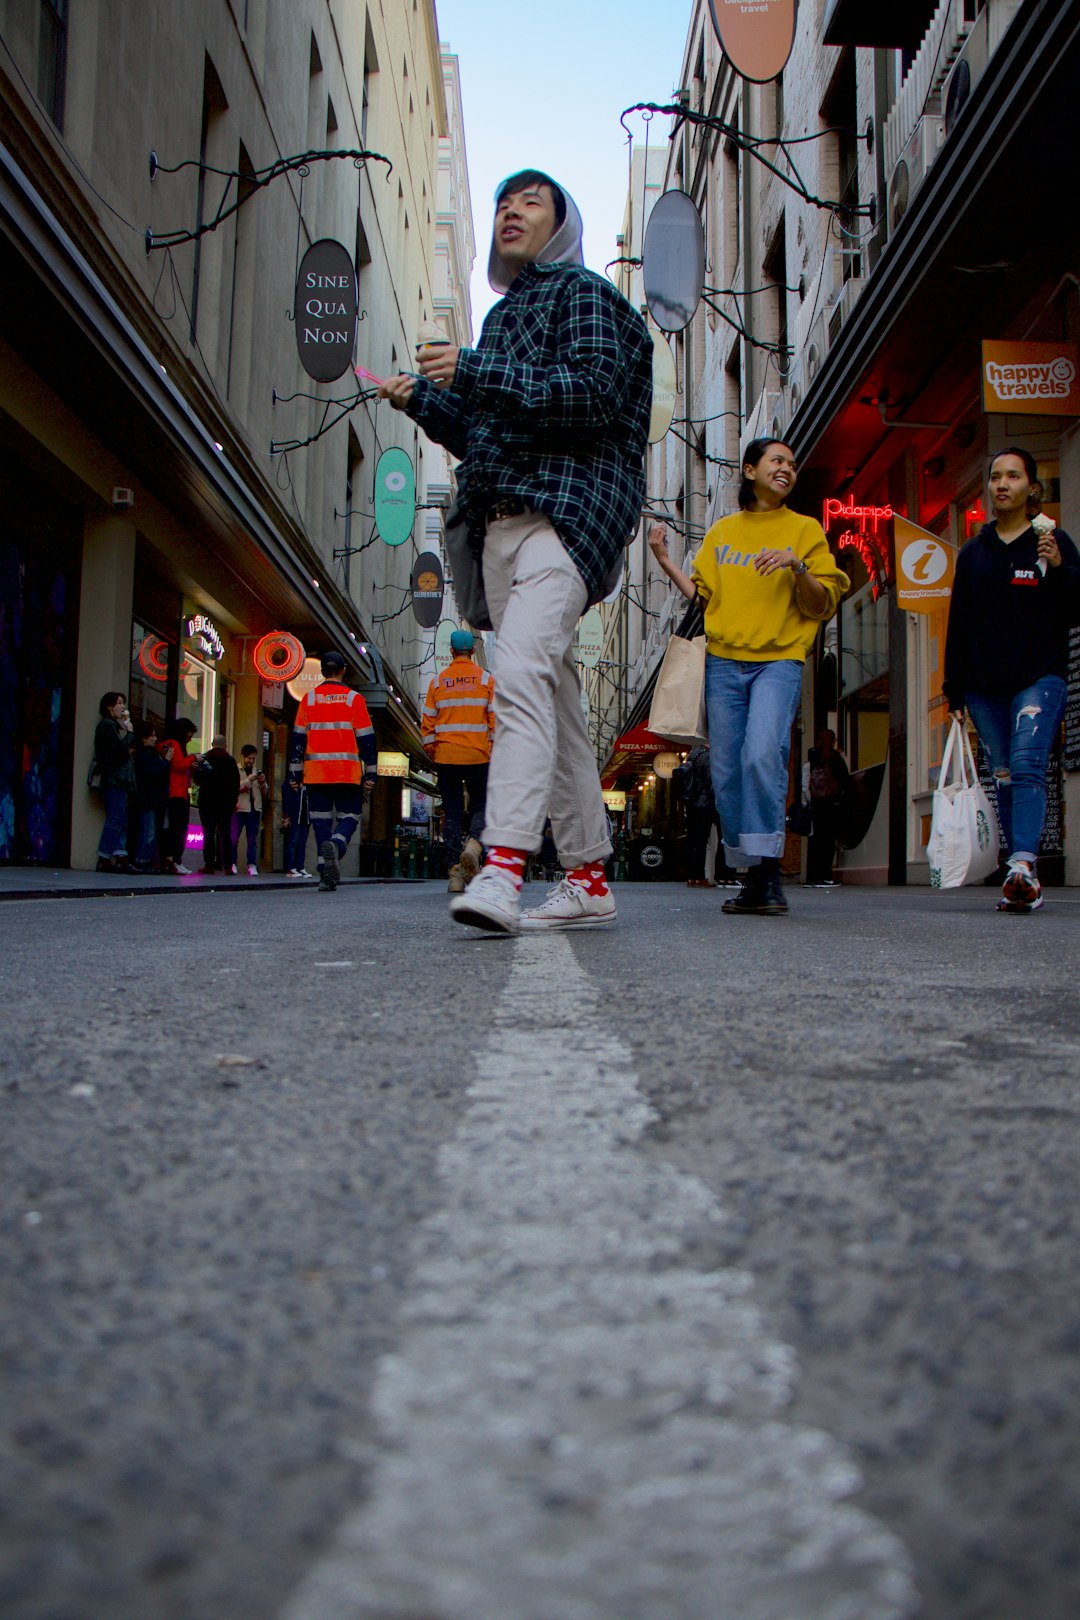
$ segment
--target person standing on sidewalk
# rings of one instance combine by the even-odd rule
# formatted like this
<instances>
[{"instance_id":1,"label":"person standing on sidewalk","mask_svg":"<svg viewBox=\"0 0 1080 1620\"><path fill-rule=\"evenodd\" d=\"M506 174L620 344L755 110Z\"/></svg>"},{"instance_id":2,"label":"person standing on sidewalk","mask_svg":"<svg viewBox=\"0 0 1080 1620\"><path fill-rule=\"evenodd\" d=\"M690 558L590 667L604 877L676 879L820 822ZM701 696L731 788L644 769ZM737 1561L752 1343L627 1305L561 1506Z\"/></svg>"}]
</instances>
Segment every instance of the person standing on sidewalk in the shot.
<instances>
[{"instance_id":1,"label":"person standing on sidewalk","mask_svg":"<svg viewBox=\"0 0 1080 1620\"><path fill-rule=\"evenodd\" d=\"M315 833L321 892L334 892L340 881L340 862L360 824L365 794L371 794L376 779L377 761L375 735L363 697L343 682L347 662L341 654L333 650L321 657L322 682L302 698L294 724L289 773L306 788L310 821Z\"/></svg>"},{"instance_id":2,"label":"person standing on sidewalk","mask_svg":"<svg viewBox=\"0 0 1080 1620\"><path fill-rule=\"evenodd\" d=\"M436 764L444 821L443 835L449 866L449 893L463 894L467 882L479 872L482 850L480 839L484 825L488 774L494 727L494 680L471 657L475 644L472 632L466 629L453 630L450 640L452 657L448 667L430 681L422 716L422 738L426 751ZM466 795L468 799L468 834L463 843Z\"/></svg>"},{"instance_id":3,"label":"person standing on sidewalk","mask_svg":"<svg viewBox=\"0 0 1080 1620\"><path fill-rule=\"evenodd\" d=\"M1072 539L1039 513L1041 494L1034 457L1026 449L1011 447L993 457L989 479L993 519L959 552L949 612L943 687L951 715L962 717L966 706L988 757L995 778L999 822L1009 858L999 910L1034 911L1043 904L1036 864L1046 814L1046 773L1065 707L1070 627L1080 622L1080 556Z\"/></svg>"},{"instance_id":4,"label":"person standing on sidewalk","mask_svg":"<svg viewBox=\"0 0 1080 1620\"><path fill-rule=\"evenodd\" d=\"M710 835L717 820L711 777L710 753L707 746L700 743L690 750L686 760L675 769L675 780L685 808L687 833L687 862L690 874L687 880L687 887L715 888L714 880L709 877L706 867Z\"/></svg>"},{"instance_id":5,"label":"person standing on sidewalk","mask_svg":"<svg viewBox=\"0 0 1080 1620\"><path fill-rule=\"evenodd\" d=\"M111 690L103 695L99 703L100 718L95 730L94 757L105 800L105 818L97 853L96 872L126 872L131 869L128 854L128 829L130 809L137 785L132 753L133 733L125 694Z\"/></svg>"},{"instance_id":6,"label":"person standing on sidewalk","mask_svg":"<svg viewBox=\"0 0 1080 1620\"><path fill-rule=\"evenodd\" d=\"M240 787L235 809L232 831L232 841L237 860L239 856L240 831L246 832L247 872L250 877L258 875L258 845L260 824L268 793L267 779L257 763L257 751L255 745L243 745L239 764Z\"/></svg>"},{"instance_id":7,"label":"person standing on sidewalk","mask_svg":"<svg viewBox=\"0 0 1080 1620\"><path fill-rule=\"evenodd\" d=\"M219 869L226 875L236 875L235 852L232 836L233 815L239 791L240 773L236 760L228 751L225 735L215 734L209 751L197 761L195 780L199 790L198 804L204 842L204 864L200 871L204 875L211 875Z\"/></svg>"},{"instance_id":8,"label":"person standing on sidewalk","mask_svg":"<svg viewBox=\"0 0 1080 1620\"><path fill-rule=\"evenodd\" d=\"M807 856L807 887L834 887L833 869L836 858L842 812L851 779L846 759L836 747L836 736L832 730L824 729L819 733L816 746L809 749L804 774L804 788L810 804L812 823Z\"/></svg>"},{"instance_id":9,"label":"person standing on sidewalk","mask_svg":"<svg viewBox=\"0 0 1080 1620\"><path fill-rule=\"evenodd\" d=\"M168 794L166 851L163 864L165 872L177 875L189 875L191 870L185 863L190 815L190 788L193 774L198 762L196 756L188 753L188 746L198 729L190 719L182 718L174 721L165 737L157 746L170 765Z\"/></svg>"},{"instance_id":10,"label":"person standing on sidewalk","mask_svg":"<svg viewBox=\"0 0 1080 1620\"><path fill-rule=\"evenodd\" d=\"M419 423L429 437L459 457L458 494L482 568L487 603L496 632L496 728L489 775L484 868L449 905L453 920L497 931L613 922L616 910L603 870L611 851L596 761L581 708L572 639L581 614L613 587L624 548L639 522L644 493L643 465L652 400L652 347L643 319L606 279L583 268L580 215L570 196L545 173L527 169L505 181L498 190L488 280L503 297L487 317L476 349L444 344L418 355L419 378L403 374L381 385L380 394ZM529 855L538 849L549 813L566 877L540 907L521 915L520 892Z\"/></svg>"}]
</instances>

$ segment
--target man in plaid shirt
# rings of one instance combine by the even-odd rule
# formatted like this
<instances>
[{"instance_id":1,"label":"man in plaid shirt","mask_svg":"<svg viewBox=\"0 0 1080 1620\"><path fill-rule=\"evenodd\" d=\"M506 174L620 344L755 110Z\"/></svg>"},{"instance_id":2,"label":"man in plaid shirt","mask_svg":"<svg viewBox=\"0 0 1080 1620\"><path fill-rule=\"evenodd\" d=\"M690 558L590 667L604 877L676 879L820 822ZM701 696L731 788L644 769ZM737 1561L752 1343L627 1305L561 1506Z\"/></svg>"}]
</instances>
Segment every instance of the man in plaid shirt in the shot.
<instances>
[{"instance_id":1,"label":"man in plaid shirt","mask_svg":"<svg viewBox=\"0 0 1080 1620\"><path fill-rule=\"evenodd\" d=\"M582 266L580 216L571 198L546 174L526 170L504 182L498 193L488 279L504 297L488 316L475 350L445 344L419 351L419 377L401 375L379 391L461 461L458 471L459 496L482 554L484 587L496 634L495 743L491 760L484 840L488 862L450 907L455 920L500 932L613 922L616 908L603 872L611 847L595 759L582 713L572 642L579 616L612 588L644 502L644 464L652 397L652 346L643 320L609 282ZM540 907L521 913L520 892L528 856L539 848L549 813L566 878Z\"/></svg>"}]
</instances>

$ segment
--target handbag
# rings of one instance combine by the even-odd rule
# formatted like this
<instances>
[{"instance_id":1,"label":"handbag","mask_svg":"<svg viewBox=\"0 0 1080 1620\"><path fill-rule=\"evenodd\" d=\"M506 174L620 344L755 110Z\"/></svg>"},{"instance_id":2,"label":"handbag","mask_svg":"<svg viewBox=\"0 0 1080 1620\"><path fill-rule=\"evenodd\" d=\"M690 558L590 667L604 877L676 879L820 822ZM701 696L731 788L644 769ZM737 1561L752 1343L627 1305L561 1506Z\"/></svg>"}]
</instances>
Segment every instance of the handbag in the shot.
<instances>
[{"instance_id":1,"label":"handbag","mask_svg":"<svg viewBox=\"0 0 1080 1620\"><path fill-rule=\"evenodd\" d=\"M695 602L690 607L668 645L658 673L647 724L647 730L676 742L691 744L704 742L707 737L707 728L704 687L707 643L702 628L703 616L700 604Z\"/></svg>"},{"instance_id":2,"label":"handbag","mask_svg":"<svg viewBox=\"0 0 1080 1620\"><path fill-rule=\"evenodd\" d=\"M477 630L493 630L493 626L484 590L482 568L482 545L477 549L469 529L468 517L463 507L455 499L447 512L444 528L444 546L450 566L454 593L464 621Z\"/></svg>"},{"instance_id":3,"label":"handbag","mask_svg":"<svg viewBox=\"0 0 1080 1620\"><path fill-rule=\"evenodd\" d=\"M805 799L801 797L792 802L785 817L785 824L788 831L794 835L801 837L809 837L812 832L813 821L811 804Z\"/></svg>"},{"instance_id":4,"label":"handbag","mask_svg":"<svg viewBox=\"0 0 1080 1620\"><path fill-rule=\"evenodd\" d=\"M985 792L978 780L969 736L962 720L954 715L942 757L938 785L933 794L932 818L928 849L931 887L950 888L981 882L995 871L999 860L1000 836L995 813Z\"/></svg>"}]
</instances>

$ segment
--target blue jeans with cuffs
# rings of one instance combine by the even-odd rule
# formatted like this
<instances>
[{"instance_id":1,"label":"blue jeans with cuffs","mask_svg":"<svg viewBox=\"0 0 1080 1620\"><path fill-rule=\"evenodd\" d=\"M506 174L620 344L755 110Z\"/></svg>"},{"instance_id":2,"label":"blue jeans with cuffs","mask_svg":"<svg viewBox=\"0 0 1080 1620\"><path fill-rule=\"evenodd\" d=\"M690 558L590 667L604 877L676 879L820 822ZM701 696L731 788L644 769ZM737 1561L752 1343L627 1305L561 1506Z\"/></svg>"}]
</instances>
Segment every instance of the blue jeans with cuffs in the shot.
<instances>
[{"instance_id":1,"label":"blue jeans with cuffs","mask_svg":"<svg viewBox=\"0 0 1080 1620\"><path fill-rule=\"evenodd\" d=\"M762 662L739 661L708 654L706 661L705 689L714 798L723 833L727 865L741 868L756 865L763 859L783 854L791 729L800 699L804 664L790 659Z\"/></svg>"}]
</instances>

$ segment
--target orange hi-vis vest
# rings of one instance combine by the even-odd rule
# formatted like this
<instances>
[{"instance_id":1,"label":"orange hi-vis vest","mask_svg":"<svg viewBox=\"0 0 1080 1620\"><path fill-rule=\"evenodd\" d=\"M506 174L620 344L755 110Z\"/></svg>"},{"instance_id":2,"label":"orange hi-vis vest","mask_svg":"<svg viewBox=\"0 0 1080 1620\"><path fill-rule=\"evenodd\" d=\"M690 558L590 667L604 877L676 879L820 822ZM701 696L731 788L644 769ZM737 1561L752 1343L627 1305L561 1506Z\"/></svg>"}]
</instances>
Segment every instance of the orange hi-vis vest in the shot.
<instances>
[{"instance_id":1,"label":"orange hi-vis vest","mask_svg":"<svg viewBox=\"0 0 1080 1620\"><path fill-rule=\"evenodd\" d=\"M373 777L376 769L375 737L366 703L359 693L336 681L324 681L305 695L300 704L293 732L294 757L302 757L304 762L303 780L308 785L360 784L365 773Z\"/></svg>"},{"instance_id":2,"label":"orange hi-vis vest","mask_svg":"<svg viewBox=\"0 0 1080 1620\"><path fill-rule=\"evenodd\" d=\"M421 734L426 751L438 764L486 764L490 759L495 720L492 707L495 685L493 677L465 654L454 656L445 670L430 682L422 716Z\"/></svg>"}]
</instances>

